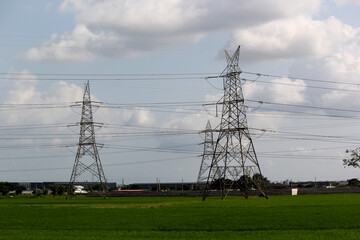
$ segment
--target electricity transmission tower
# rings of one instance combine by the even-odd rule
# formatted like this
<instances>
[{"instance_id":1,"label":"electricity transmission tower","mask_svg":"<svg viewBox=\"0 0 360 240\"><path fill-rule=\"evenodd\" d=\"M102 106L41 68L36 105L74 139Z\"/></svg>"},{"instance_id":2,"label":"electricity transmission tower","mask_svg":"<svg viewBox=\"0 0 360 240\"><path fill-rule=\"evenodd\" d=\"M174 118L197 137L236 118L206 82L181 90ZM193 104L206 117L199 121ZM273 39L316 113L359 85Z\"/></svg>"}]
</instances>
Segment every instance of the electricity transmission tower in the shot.
<instances>
[{"instance_id":1,"label":"electricity transmission tower","mask_svg":"<svg viewBox=\"0 0 360 240\"><path fill-rule=\"evenodd\" d=\"M202 157L202 161L200 167L197 180L197 187L201 187L203 183L207 180L210 167L212 161L212 157L214 152L213 131L211 127L210 121L208 121L206 126L206 130L204 131L205 135L204 145L204 149Z\"/></svg>"},{"instance_id":2,"label":"electricity transmission tower","mask_svg":"<svg viewBox=\"0 0 360 240\"><path fill-rule=\"evenodd\" d=\"M80 133L78 146L74 164L69 184L68 191L68 199L73 195L73 190L74 184L77 180L79 176L86 174L91 176L93 183L97 183L98 190L100 195L104 197L108 196L108 188L106 180L98 151L99 144L96 143L95 138L95 126L100 124L93 122L92 102L90 96L90 86L88 81L85 85L84 90L83 99L81 103L82 107L81 119L79 124L80 126Z\"/></svg>"},{"instance_id":3,"label":"electricity transmission tower","mask_svg":"<svg viewBox=\"0 0 360 240\"><path fill-rule=\"evenodd\" d=\"M230 189L234 187L234 183L238 185L247 199L248 191L249 181L253 181L258 190L267 198L264 180L262 176L252 140L250 135L247 121L241 80L239 76L242 72L238 65L239 59L240 45L231 57L226 50L227 67L221 75L223 77L224 95L217 103L222 104L222 115L219 130L213 130L219 134L216 141L211 164L208 172L208 176L203 196L204 201L212 184L217 183L221 190L222 199L225 199Z\"/></svg>"}]
</instances>

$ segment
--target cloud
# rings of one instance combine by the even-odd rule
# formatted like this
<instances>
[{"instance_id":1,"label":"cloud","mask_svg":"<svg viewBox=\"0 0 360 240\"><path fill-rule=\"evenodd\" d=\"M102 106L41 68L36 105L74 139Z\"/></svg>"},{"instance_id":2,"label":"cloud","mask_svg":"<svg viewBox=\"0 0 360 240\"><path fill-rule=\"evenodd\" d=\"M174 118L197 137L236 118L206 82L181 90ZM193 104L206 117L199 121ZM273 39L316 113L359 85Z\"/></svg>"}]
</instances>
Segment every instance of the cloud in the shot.
<instances>
[{"instance_id":1,"label":"cloud","mask_svg":"<svg viewBox=\"0 0 360 240\"><path fill-rule=\"evenodd\" d=\"M116 41L112 36L105 36L103 33L95 34L89 31L85 25L77 25L75 29L70 33L66 33L61 36L56 35L58 34L53 34L50 40L46 41L40 48L32 48L28 50L25 54L26 58L33 60L44 61L89 61L95 59L97 49L106 47L106 43L113 40Z\"/></svg>"},{"instance_id":2,"label":"cloud","mask_svg":"<svg viewBox=\"0 0 360 240\"><path fill-rule=\"evenodd\" d=\"M116 124L134 126L153 126L156 122L155 116L148 110L143 108L137 107L136 107L132 109L112 109L106 108L106 106L104 106L104 107L99 109L99 112L97 118L99 122L107 123L112 124Z\"/></svg>"},{"instance_id":3,"label":"cloud","mask_svg":"<svg viewBox=\"0 0 360 240\"><path fill-rule=\"evenodd\" d=\"M286 78L279 78L271 80L267 83L262 84L254 82L249 84L245 84L243 87L243 91L245 99L254 100L274 102L279 103L294 104L298 104L306 102L305 94L306 90L306 83L302 80L293 80Z\"/></svg>"},{"instance_id":4,"label":"cloud","mask_svg":"<svg viewBox=\"0 0 360 240\"><path fill-rule=\"evenodd\" d=\"M3 94L1 101L0 120L4 126L2 129L9 139L6 143L9 147L8 151L17 150L11 146L15 146L25 148L18 152L19 155L28 154L26 151L30 151L32 155L65 155L70 153L64 147L63 145L72 146L78 142L79 125L77 124L80 120L81 108L69 107L82 100L84 90L82 84L79 86L65 81L53 82L46 88L39 83L36 76L26 70L19 72L14 71L8 74L6 83L9 90ZM96 138L98 143L111 144L115 142L123 141L127 133L133 133L135 128L127 128L123 125L142 126L152 126L156 124L156 120L153 114L147 110L139 108L133 109L115 109L103 107L98 109L93 104L93 116L94 122L100 123L104 123L103 128L96 128ZM43 166L48 165L53 168L53 161L47 161L39 164ZM99 101L97 96L91 95L92 101ZM116 137L118 132L124 132L124 136ZM25 168L29 163L28 161L19 167ZM70 151L77 151L74 146ZM50 148L54 151L49 153ZM127 137L125 140L130 141Z\"/></svg>"},{"instance_id":5,"label":"cloud","mask_svg":"<svg viewBox=\"0 0 360 240\"><path fill-rule=\"evenodd\" d=\"M306 102L305 96L304 93L306 89L306 85L303 80L291 80L287 78L284 78L280 79L276 79L271 81L271 83L273 83L269 89L270 94L272 101L277 102L275 103L293 104L297 104Z\"/></svg>"},{"instance_id":6,"label":"cloud","mask_svg":"<svg viewBox=\"0 0 360 240\"><path fill-rule=\"evenodd\" d=\"M8 90L6 94L2 96L2 104L7 104L14 107L9 111L1 112L0 118L5 122L11 125L30 124L64 123L78 122L81 116L73 112L81 113L81 109L74 109L71 111L70 105L74 105L74 103L82 100L84 90L82 86L62 81L52 83L46 91L41 91L38 87L38 82L37 77L26 70L20 72L10 72L7 77L10 90ZM154 117L148 110L140 108L130 109L122 109L118 110L107 108L100 108L100 114L94 113L94 117L97 122L125 124L147 126L152 125L155 121ZM32 108L26 109L28 104L40 106L45 104L47 108L34 109ZM99 101L97 97L93 95L91 97L93 101ZM65 106L59 108L58 106Z\"/></svg>"},{"instance_id":7,"label":"cloud","mask_svg":"<svg viewBox=\"0 0 360 240\"><path fill-rule=\"evenodd\" d=\"M360 0L333 0L331 1L335 3L339 6L350 5L360 6Z\"/></svg>"},{"instance_id":8,"label":"cloud","mask_svg":"<svg viewBox=\"0 0 360 240\"><path fill-rule=\"evenodd\" d=\"M56 106L52 106L52 104L59 105L70 105L71 103L81 99L83 89L74 84L70 84L65 82L58 82L52 83L48 92L39 91L37 88L38 82L37 77L26 70L19 73L13 72L7 75L11 80L10 84L12 85L6 95L3 96L2 104L8 104L13 107L7 112L2 112L1 117L3 121L11 125L32 124L58 123L61 122L68 123L70 119L74 119L70 116L74 113L65 108L59 108ZM48 104L46 108L41 108L33 109L27 104L36 104L39 106L43 104ZM14 76L18 76L16 80L14 80Z\"/></svg>"},{"instance_id":9,"label":"cloud","mask_svg":"<svg viewBox=\"0 0 360 240\"><path fill-rule=\"evenodd\" d=\"M357 85L360 77L360 43L358 39L360 38L360 29L354 29L346 25L343 29L343 33L338 43L342 46L334 47L332 55L306 61L299 61L292 66L290 70L290 75L297 76L303 76L315 79L325 80L321 82L307 82L309 86L315 86L320 88L318 89L307 89L308 96L310 97L309 101L318 106L346 109L356 109L359 107L355 104L360 101L360 97L357 91L360 91L360 87Z\"/></svg>"},{"instance_id":10,"label":"cloud","mask_svg":"<svg viewBox=\"0 0 360 240\"><path fill-rule=\"evenodd\" d=\"M214 30L219 30L219 28L228 28L241 25L243 26L256 24L274 19L296 15L305 12L310 14L317 11L320 5L320 1L287 1L283 0L279 1L272 0L265 2L257 0L255 1L235 1L233 0L221 2L213 0L208 1L200 0L195 1L163 0L157 0L97 1L83 1L65 0L61 6L61 10L66 11L74 10L79 13L76 16L77 22L81 22L93 28L113 30L123 33L159 34L169 33L178 34L179 29L182 33L200 31L205 29Z\"/></svg>"},{"instance_id":11,"label":"cloud","mask_svg":"<svg viewBox=\"0 0 360 240\"><path fill-rule=\"evenodd\" d=\"M307 59L318 58L331 55L335 52L340 51L346 42L354 40L354 31L358 31L350 26L342 24L337 18L331 17L325 20L314 20L309 16L300 16L290 18L275 20L254 27L240 28L235 31L228 45L234 45L237 43L243 45L242 57L248 61L257 61L287 59Z\"/></svg>"},{"instance_id":12,"label":"cloud","mask_svg":"<svg viewBox=\"0 0 360 240\"><path fill-rule=\"evenodd\" d=\"M351 90L359 91L359 87L343 83L357 83L360 76L360 29L343 23L333 16L325 20L314 20L309 17L300 16L295 18L280 19L254 27L236 30L231 42L244 42L241 57L247 61L262 61L269 60L273 61L281 59L297 60L290 62L289 76L301 76L307 78L325 80L321 82L299 80L292 82L288 79L270 81L273 83L270 88L267 84L257 83L249 84L244 86L244 93L246 98L263 99L281 103L296 104L311 103L317 106L341 108L356 109L356 103L360 100L357 93ZM330 89L343 89L351 91L332 90ZM316 89L306 87L306 85L316 87ZM267 80L261 77L262 81Z\"/></svg>"},{"instance_id":13,"label":"cloud","mask_svg":"<svg viewBox=\"0 0 360 240\"><path fill-rule=\"evenodd\" d=\"M205 0L190 1L170 0L131 0L119 1L115 0L103 1L83 1L65 0L59 10L74 13L76 25L73 31L65 33L59 36L55 34L41 46L29 49L25 54L26 59L41 61L87 61L105 57L132 57L168 46L183 43L195 43L213 32L231 32L235 29L254 27L273 21L296 16L310 16L319 10L322 1L307 0L303 1L288 0L250 1L241 1L231 0L227 1Z\"/></svg>"},{"instance_id":14,"label":"cloud","mask_svg":"<svg viewBox=\"0 0 360 240\"><path fill-rule=\"evenodd\" d=\"M8 73L6 77L6 79L10 81L10 80L14 82L14 89L10 90L6 99L4 103L21 103L19 104L25 103L29 100L31 100L35 97L37 99L41 97L39 93L35 92L35 88L38 82L36 76L32 74L27 70L23 70L17 77L18 72L13 71ZM17 76L15 80L13 80L13 76Z\"/></svg>"}]
</instances>

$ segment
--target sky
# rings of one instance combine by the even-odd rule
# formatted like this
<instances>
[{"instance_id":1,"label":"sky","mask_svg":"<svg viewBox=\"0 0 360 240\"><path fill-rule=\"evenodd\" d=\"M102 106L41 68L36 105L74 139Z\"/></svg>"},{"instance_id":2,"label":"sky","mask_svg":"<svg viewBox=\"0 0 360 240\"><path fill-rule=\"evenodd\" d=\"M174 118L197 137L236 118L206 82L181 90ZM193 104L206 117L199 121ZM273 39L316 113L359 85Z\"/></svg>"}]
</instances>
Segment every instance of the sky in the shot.
<instances>
[{"instance_id":1,"label":"sky","mask_svg":"<svg viewBox=\"0 0 360 240\"><path fill-rule=\"evenodd\" d=\"M232 0L223 1L207 0L119 0L96 1L75 0L51 1L5 0L0 2L0 181L69 181L75 157L81 111L79 103L82 99L84 84L89 80L92 100L100 103L94 103L94 121L102 125L96 129L96 138L107 181L128 184L141 182L192 182L196 181L200 167L204 136L201 132L209 120L214 128L219 124L222 107L213 105L223 96L222 78L209 78L219 75L226 67L225 51L234 52L240 45L240 65L248 123L262 172L270 181L343 180L359 177L359 169L343 166L342 159L348 157L345 151L359 146L360 92L360 0L282 0L254 1Z\"/></svg>"}]
</instances>

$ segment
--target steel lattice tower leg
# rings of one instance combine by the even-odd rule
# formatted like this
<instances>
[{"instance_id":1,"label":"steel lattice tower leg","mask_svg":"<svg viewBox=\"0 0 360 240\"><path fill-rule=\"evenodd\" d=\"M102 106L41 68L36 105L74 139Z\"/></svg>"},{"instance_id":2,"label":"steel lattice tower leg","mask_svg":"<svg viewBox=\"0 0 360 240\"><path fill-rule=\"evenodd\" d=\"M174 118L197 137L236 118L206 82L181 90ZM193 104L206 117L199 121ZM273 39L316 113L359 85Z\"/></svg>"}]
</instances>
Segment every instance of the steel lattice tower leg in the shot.
<instances>
[{"instance_id":1,"label":"steel lattice tower leg","mask_svg":"<svg viewBox=\"0 0 360 240\"><path fill-rule=\"evenodd\" d=\"M197 187L200 187L202 182L206 181L208 177L208 173L211 165L213 153L214 152L213 131L211 126L210 121L208 121L206 126L206 130L204 131L205 135L205 139L203 145L204 145L204 149L202 157L202 160L197 180Z\"/></svg>"},{"instance_id":2,"label":"steel lattice tower leg","mask_svg":"<svg viewBox=\"0 0 360 240\"><path fill-rule=\"evenodd\" d=\"M241 80L239 77L241 70L238 65L239 59L240 45L232 57L225 51L227 62L227 66L222 75L224 88L224 96L219 102L222 106L222 113L221 122L219 126L219 130L214 130L219 133L216 142L211 164L203 196L203 200L205 200L211 185L216 181L220 184L222 199L226 197L233 184L237 183L241 186L246 186L241 188L243 193L246 198L248 197L248 182L250 178L263 195L267 198L264 180L263 179L253 143L249 132L243 96Z\"/></svg>"},{"instance_id":3,"label":"steel lattice tower leg","mask_svg":"<svg viewBox=\"0 0 360 240\"><path fill-rule=\"evenodd\" d=\"M93 122L92 103L90 93L90 87L89 81L85 84L82 105L82 111L80 123L80 133L78 146L74 164L69 184L68 191L68 199L73 195L73 190L74 184L77 180L79 176L86 173L90 173L93 179L92 182L100 184L99 194L104 197L108 196L108 188L107 183L103 169L98 151L99 144L96 143L95 138L95 133L94 126L97 124Z\"/></svg>"}]
</instances>

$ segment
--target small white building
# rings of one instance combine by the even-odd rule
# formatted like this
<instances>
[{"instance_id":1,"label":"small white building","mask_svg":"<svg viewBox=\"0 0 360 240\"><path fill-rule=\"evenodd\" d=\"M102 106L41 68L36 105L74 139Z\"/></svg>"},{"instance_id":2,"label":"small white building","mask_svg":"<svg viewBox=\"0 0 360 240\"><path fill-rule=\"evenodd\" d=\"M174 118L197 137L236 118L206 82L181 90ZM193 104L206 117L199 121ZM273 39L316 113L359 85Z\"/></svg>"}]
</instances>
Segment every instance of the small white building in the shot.
<instances>
[{"instance_id":1,"label":"small white building","mask_svg":"<svg viewBox=\"0 0 360 240\"><path fill-rule=\"evenodd\" d=\"M84 191L84 186L79 185L75 185L74 187L75 189L74 193L77 194L87 194L88 193L85 189Z\"/></svg>"}]
</instances>

